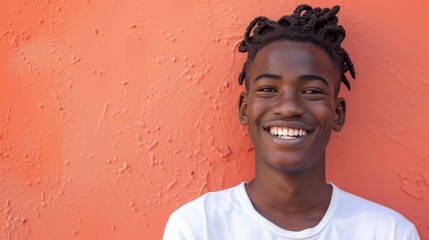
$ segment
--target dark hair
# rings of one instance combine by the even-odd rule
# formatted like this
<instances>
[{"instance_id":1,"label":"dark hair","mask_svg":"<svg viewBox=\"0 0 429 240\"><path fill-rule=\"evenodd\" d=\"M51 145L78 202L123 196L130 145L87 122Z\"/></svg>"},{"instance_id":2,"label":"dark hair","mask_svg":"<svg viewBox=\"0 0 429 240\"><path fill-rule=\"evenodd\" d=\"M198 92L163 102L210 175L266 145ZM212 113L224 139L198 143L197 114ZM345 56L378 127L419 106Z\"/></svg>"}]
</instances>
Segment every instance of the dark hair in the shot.
<instances>
[{"instance_id":1,"label":"dark hair","mask_svg":"<svg viewBox=\"0 0 429 240\"><path fill-rule=\"evenodd\" d=\"M261 48L268 44L278 40L287 40L299 42L311 42L323 48L330 56L333 61L338 64L341 74L341 80L350 91L350 84L345 74L347 71L355 79L355 72L353 64L347 52L340 46L346 35L344 28L338 24L338 18L336 15L340 9L339 5L331 8L313 8L308 5L304 4L298 6L291 15L282 16L278 21L274 21L262 16L258 17L251 21L245 33L244 38L237 49L243 53L248 52L248 56L238 79L240 85L246 80L246 89L248 89L248 79L246 79L246 72L247 67ZM340 87L338 83L337 93Z\"/></svg>"}]
</instances>

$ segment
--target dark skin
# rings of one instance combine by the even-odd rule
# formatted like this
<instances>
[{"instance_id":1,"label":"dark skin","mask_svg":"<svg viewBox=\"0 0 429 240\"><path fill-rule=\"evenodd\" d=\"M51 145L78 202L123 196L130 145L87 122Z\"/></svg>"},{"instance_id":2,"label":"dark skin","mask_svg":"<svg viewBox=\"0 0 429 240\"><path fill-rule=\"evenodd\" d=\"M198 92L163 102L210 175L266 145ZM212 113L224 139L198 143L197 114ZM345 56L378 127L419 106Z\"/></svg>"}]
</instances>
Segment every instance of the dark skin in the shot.
<instances>
[{"instance_id":1,"label":"dark skin","mask_svg":"<svg viewBox=\"0 0 429 240\"><path fill-rule=\"evenodd\" d=\"M283 229L294 231L299 231L316 226L322 219L329 205L332 193L332 187L326 183L325 162L325 153L332 131L340 131L344 124L346 107L344 98L339 98L336 88L340 82L340 73L339 68L322 48L310 43L293 42L286 40L281 40L269 44L260 49L248 68L246 74L249 87L247 92L240 95L239 108L240 120L242 124L247 125L250 137L255 149L256 166L254 179L246 185L246 190L256 210L266 218Z\"/></svg>"}]
</instances>

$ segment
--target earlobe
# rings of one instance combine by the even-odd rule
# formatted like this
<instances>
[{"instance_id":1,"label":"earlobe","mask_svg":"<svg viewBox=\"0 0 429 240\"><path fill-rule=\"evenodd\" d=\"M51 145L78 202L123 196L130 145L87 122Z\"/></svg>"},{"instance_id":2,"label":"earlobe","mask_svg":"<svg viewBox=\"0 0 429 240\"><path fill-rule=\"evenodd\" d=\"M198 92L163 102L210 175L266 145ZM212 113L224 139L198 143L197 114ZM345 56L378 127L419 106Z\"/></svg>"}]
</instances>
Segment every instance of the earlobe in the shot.
<instances>
[{"instance_id":1,"label":"earlobe","mask_svg":"<svg viewBox=\"0 0 429 240\"><path fill-rule=\"evenodd\" d=\"M346 113L346 103L344 98L340 97L341 98L337 98L336 102L335 117L333 128L333 130L337 132L341 131L341 130L345 123Z\"/></svg>"},{"instance_id":2,"label":"earlobe","mask_svg":"<svg viewBox=\"0 0 429 240\"><path fill-rule=\"evenodd\" d=\"M246 125L247 123L247 94L244 92L243 92L240 94L238 108L239 112L239 116L240 122L242 125Z\"/></svg>"}]
</instances>

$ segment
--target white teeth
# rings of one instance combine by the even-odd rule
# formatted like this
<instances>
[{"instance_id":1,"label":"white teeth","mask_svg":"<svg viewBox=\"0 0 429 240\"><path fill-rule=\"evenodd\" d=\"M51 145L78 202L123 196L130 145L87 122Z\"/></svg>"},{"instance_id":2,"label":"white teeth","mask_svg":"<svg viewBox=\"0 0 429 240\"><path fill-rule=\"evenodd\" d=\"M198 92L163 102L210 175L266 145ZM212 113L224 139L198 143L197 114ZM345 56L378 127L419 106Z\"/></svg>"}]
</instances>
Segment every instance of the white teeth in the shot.
<instances>
[{"instance_id":1,"label":"white teeth","mask_svg":"<svg viewBox=\"0 0 429 240\"><path fill-rule=\"evenodd\" d=\"M271 134L277 137L285 139L293 139L297 137L301 137L306 135L309 133L305 130L301 129L280 128L281 127L270 127L269 130Z\"/></svg>"}]
</instances>

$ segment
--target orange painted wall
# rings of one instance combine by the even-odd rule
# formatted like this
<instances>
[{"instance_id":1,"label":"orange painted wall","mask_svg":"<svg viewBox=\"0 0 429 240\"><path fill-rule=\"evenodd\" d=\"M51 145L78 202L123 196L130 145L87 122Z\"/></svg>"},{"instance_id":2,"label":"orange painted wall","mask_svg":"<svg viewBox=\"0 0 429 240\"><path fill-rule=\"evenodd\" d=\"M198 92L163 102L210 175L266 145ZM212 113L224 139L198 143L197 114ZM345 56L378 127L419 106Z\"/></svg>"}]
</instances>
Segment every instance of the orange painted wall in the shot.
<instances>
[{"instance_id":1,"label":"orange painted wall","mask_svg":"<svg viewBox=\"0 0 429 240\"><path fill-rule=\"evenodd\" d=\"M253 173L253 153L245 130L238 122L236 105L241 87L237 86L237 76L245 58L235 50L249 21L259 14L278 18L302 1L255 0L243 1L207 0L168 1L116 0L21 0L1 2L0 10L0 239L161 239L166 218L175 208L205 192L225 188L250 179ZM358 79L352 82L352 92L342 91L348 101L349 111L345 129L334 137L329 148L328 173L330 181L347 190L396 209L415 223L423 239L429 239L429 150L427 144L429 133L429 80L427 73L429 51L427 26L429 2L425 0L403 1L313 1L309 4L328 6L341 4L340 18L348 33L345 45L356 65Z\"/></svg>"}]
</instances>

